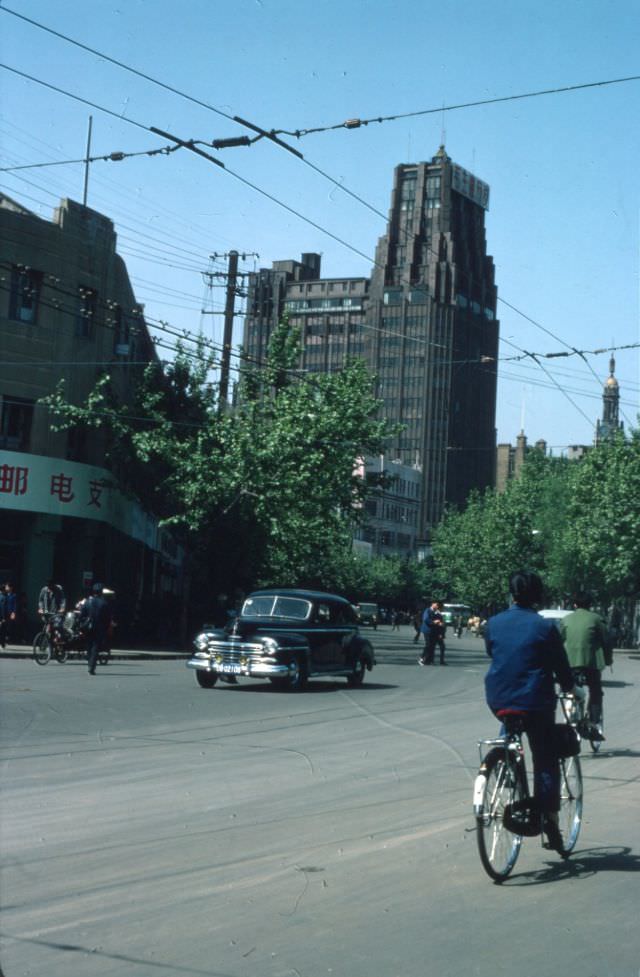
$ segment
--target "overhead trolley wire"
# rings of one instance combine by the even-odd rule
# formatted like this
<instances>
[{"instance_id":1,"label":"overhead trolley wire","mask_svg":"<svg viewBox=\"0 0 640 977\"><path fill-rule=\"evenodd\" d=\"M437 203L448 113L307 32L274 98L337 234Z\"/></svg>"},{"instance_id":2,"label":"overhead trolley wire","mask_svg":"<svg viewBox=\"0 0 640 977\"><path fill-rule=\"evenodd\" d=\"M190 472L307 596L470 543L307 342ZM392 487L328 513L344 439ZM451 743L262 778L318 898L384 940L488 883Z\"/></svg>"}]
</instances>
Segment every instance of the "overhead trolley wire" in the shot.
<instances>
[{"instance_id":1,"label":"overhead trolley wire","mask_svg":"<svg viewBox=\"0 0 640 977\"><path fill-rule=\"evenodd\" d=\"M189 95L135 69L99 52L41 24L16 13L8 8L2 7L0 11L11 13L59 37L115 64L154 83L159 85L208 109L255 130L271 138L283 148L292 152L320 174L331 181L336 187L350 194L371 210L386 220L385 216L362 198L350 191L319 168L307 161L304 157L279 140L274 138L277 134L276 129L269 132L258 127L238 117L232 117L211 105ZM158 134L170 138L175 142L177 147L184 147L200 155L224 169L231 175L252 189L314 227L366 260L375 266L377 263L358 249L296 210L274 196L228 168L222 162L199 149L197 143L201 145L214 145L214 143L207 143L203 141L189 140L182 140L154 127L147 127L117 114L110 110L97 106L92 103L86 103L94 105L98 110L105 111L109 114ZM568 91L580 88L595 87L640 79L640 75L627 78L596 82L575 86L566 86L561 89L552 89L515 96L507 96L503 98L486 100L476 103L466 103L462 105L448 107L448 109L467 107L477 104L488 104L492 102L513 100L517 98L524 98L564 91ZM88 101L43 82L15 69L9 68L8 70L14 71L18 74L40 83L60 93L84 102ZM498 296L498 301L502 301L519 314L522 315L538 327L552 334L514 306ZM388 117L393 118L408 117L412 115L429 114L430 112L443 111L442 106L437 109L429 110L422 110L416 113L406 113L402 116ZM553 336L569 348L574 349L567 342ZM518 347L514 347L524 354L527 352ZM381 117L373 121L387 121ZM600 381L594 371L594 377ZM585 361L591 370L590 364ZM577 410L581 410L574 404ZM9 66L0 65L4 68ZM359 124L363 124L360 119ZM545 369L539 364L543 370Z\"/></svg>"},{"instance_id":2,"label":"overhead trolley wire","mask_svg":"<svg viewBox=\"0 0 640 977\"><path fill-rule=\"evenodd\" d=\"M366 119L352 118L336 124L320 127L292 130L278 129L274 130L274 135L287 135L298 138L311 134L343 129L351 130L372 124L388 122L474 107L527 99L548 95L566 93L575 91L626 83L640 80L640 75L625 77L551 88L506 96L502 96L413 111L385 116L379 116Z\"/></svg>"}]
</instances>

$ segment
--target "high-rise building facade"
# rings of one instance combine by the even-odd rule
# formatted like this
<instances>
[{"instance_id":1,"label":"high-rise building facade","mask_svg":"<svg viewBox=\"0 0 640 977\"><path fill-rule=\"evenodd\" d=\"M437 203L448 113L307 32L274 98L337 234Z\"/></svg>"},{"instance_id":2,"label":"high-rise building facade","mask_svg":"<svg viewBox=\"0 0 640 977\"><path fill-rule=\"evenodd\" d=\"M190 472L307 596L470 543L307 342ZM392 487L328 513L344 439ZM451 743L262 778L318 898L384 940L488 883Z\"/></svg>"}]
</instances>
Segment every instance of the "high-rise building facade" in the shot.
<instances>
[{"instance_id":1,"label":"high-rise building facade","mask_svg":"<svg viewBox=\"0 0 640 977\"><path fill-rule=\"evenodd\" d=\"M387 230L378 243L371 279L320 279L320 256L303 253L301 262L281 261L250 276L244 345L248 355L261 360L266 352L269 336L284 311L300 326L303 343L303 369L338 370L348 356L362 356L377 378L386 417L404 427L388 449L388 458L422 472L417 536L425 541L448 503L462 505L471 489L493 485L495 464L495 417L498 333L493 259L486 253L485 220L489 194L488 186L452 162L442 147L431 161L396 167Z\"/></svg>"},{"instance_id":2,"label":"high-rise building facade","mask_svg":"<svg viewBox=\"0 0 640 977\"><path fill-rule=\"evenodd\" d=\"M498 329L493 260L487 255L484 220L489 194L489 186L454 164L442 148L430 162L396 167L387 232L379 241L371 282L367 360L378 377L387 415L405 426L393 447L403 463L418 463L423 469L422 530L426 536L441 517L445 503L462 505L471 489L493 485L494 473Z\"/></svg>"}]
</instances>

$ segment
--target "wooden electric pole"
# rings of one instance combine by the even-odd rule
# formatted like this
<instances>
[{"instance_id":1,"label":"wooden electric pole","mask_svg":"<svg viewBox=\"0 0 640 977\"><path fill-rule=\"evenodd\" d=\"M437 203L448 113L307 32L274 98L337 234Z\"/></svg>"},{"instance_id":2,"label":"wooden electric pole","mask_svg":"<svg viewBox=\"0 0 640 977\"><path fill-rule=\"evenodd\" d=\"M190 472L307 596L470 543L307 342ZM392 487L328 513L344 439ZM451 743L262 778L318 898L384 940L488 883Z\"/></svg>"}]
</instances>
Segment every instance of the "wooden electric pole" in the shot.
<instances>
[{"instance_id":1,"label":"wooden electric pole","mask_svg":"<svg viewBox=\"0 0 640 977\"><path fill-rule=\"evenodd\" d=\"M229 380L235 306L236 285L239 255L237 251L233 250L228 253L228 264L225 311L224 318L223 348L222 350L219 395L219 411L224 411L227 406Z\"/></svg>"}]
</instances>

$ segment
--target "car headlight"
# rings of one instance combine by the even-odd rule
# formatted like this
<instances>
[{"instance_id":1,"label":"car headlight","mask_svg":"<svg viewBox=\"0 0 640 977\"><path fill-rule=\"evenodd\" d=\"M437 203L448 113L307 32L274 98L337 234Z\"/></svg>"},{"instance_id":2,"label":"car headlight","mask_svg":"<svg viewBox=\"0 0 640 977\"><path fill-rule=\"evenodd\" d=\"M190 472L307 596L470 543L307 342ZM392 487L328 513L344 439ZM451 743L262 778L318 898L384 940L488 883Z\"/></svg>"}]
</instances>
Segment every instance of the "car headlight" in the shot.
<instances>
[{"instance_id":1,"label":"car headlight","mask_svg":"<svg viewBox=\"0 0 640 977\"><path fill-rule=\"evenodd\" d=\"M276 653L278 649L278 644L276 640L272 638L264 638L263 641L264 652L267 654L272 655Z\"/></svg>"},{"instance_id":2,"label":"car headlight","mask_svg":"<svg viewBox=\"0 0 640 977\"><path fill-rule=\"evenodd\" d=\"M201 651L207 649L208 643L207 635L201 632L194 640L194 645L196 649Z\"/></svg>"}]
</instances>

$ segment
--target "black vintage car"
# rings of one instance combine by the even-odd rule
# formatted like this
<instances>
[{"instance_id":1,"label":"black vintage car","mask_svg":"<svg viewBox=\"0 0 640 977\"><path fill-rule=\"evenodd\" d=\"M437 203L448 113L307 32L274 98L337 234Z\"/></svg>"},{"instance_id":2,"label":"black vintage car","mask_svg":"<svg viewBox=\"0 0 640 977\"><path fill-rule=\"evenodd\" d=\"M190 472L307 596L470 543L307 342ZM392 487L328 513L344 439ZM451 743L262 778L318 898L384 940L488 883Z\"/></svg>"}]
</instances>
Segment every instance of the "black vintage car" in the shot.
<instances>
[{"instance_id":1,"label":"black vintage car","mask_svg":"<svg viewBox=\"0 0 640 977\"><path fill-rule=\"evenodd\" d=\"M273 588L254 592L245 601L239 616L225 629L205 628L194 640L194 655L186 662L188 668L194 669L197 682L202 688L212 688L219 679L245 677L270 680L275 686L295 690L303 688L308 678L314 676L345 676L349 685L358 686L375 663L374 651L370 643L359 634L357 615L352 605L342 597L316 591Z\"/></svg>"}]
</instances>

